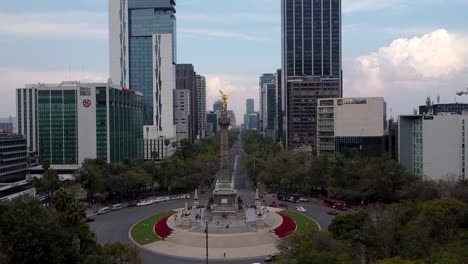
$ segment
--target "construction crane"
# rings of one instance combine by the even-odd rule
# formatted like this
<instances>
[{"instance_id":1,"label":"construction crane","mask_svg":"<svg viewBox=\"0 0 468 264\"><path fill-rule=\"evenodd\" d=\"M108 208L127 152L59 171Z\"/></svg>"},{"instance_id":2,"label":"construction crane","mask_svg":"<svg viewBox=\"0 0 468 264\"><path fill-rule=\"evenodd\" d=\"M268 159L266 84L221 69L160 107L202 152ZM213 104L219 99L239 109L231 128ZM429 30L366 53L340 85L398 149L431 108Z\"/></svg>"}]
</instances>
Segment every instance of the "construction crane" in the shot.
<instances>
[{"instance_id":1,"label":"construction crane","mask_svg":"<svg viewBox=\"0 0 468 264\"><path fill-rule=\"evenodd\" d=\"M468 95L468 87L466 91L457 92L456 94L457 96Z\"/></svg>"}]
</instances>

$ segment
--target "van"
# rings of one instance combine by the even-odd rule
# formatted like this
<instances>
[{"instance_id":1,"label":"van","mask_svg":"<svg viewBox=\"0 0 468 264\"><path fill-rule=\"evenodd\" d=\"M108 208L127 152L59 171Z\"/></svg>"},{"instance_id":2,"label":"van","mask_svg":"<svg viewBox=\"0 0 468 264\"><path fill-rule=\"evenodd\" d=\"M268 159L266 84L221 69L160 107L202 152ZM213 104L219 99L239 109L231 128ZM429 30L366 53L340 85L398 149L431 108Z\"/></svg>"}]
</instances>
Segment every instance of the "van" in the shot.
<instances>
[{"instance_id":1,"label":"van","mask_svg":"<svg viewBox=\"0 0 468 264\"><path fill-rule=\"evenodd\" d=\"M97 213L99 214L97 215L100 215L110 212L110 208L108 207L102 207L104 208L100 208Z\"/></svg>"},{"instance_id":2,"label":"van","mask_svg":"<svg viewBox=\"0 0 468 264\"><path fill-rule=\"evenodd\" d=\"M112 206L111 210L114 211L119 210L123 207L122 206L121 204L116 204L112 205Z\"/></svg>"}]
</instances>

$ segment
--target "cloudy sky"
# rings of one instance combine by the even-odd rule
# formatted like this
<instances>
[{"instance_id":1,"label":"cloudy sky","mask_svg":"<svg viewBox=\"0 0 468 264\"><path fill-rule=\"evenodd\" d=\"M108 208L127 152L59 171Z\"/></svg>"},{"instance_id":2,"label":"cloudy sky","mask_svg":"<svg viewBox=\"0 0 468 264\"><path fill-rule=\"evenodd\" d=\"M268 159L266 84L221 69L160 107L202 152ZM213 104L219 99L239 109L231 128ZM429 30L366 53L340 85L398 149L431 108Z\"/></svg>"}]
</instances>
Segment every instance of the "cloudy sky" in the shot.
<instances>
[{"instance_id":1,"label":"cloudy sky","mask_svg":"<svg viewBox=\"0 0 468 264\"><path fill-rule=\"evenodd\" d=\"M384 96L393 115L409 113L428 96L436 97L440 93L442 103L455 101L455 92L468 88L468 29L466 15L468 0L343 0L343 59L345 96ZM64 80L78 80L95 81L106 80L108 76L108 43L107 0L76 0L72 1L56 0L0 0L0 116L15 115L14 89L27 83L48 82L58 82ZM258 78L262 73L273 72L280 67L280 0L177 0L178 38L178 63L193 63L198 73L206 76L208 80L208 107L218 97L217 88L234 92L231 105L239 118L245 112L245 98L255 98L257 109L258 87ZM468 98L458 97L457 102L468 102Z\"/></svg>"}]
</instances>

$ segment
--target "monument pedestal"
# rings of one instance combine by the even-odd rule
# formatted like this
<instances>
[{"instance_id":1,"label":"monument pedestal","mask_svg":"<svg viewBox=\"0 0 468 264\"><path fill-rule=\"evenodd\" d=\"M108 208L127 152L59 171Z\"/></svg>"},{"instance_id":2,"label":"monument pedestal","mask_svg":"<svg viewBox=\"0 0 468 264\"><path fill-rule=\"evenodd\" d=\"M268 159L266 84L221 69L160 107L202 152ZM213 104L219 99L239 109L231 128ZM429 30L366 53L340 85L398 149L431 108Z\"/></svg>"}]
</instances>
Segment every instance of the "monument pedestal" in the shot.
<instances>
[{"instance_id":1,"label":"monument pedestal","mask_svg":"<svg viewBox=\"0 0 468 264\"><path fill-rule=\"evenodd\" d=\"M213 204L211 210L211 214L213 218L222 219L230 219L238 217L237 196L237 192L233 187L231 183L217 182L216 187L213 193Z\"/></svg>"}]
</instances>

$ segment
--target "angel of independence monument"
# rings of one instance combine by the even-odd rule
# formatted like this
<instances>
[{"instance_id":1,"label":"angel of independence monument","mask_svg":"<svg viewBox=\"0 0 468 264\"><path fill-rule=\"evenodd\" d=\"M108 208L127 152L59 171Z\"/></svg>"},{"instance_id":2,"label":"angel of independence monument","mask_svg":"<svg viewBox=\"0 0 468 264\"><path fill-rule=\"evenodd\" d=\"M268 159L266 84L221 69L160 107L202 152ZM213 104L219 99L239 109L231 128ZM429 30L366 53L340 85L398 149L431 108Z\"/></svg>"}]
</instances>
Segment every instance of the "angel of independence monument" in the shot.
<instances>
[{"instance_id":1,"label":"angel of independence monument","mask_svg":"<svg viewBox=\"0 0 468 264\"><path fill-rule=\"evenodd\" d=\"M230 124L230 120L227 114L228 96L221 91L222 97L222 103L221 101L222 108L221 117L219 118L220 132L220 166L217 175L217 181L215 185L215 189L213 192L213 202L207 213L215 220L221 218L228 219L237 218L239 215L239 207L237 204L237 193L234 187L234 182L230 176L229 163L229 153L228 130Z\"/></svg>"}]
</instances>

